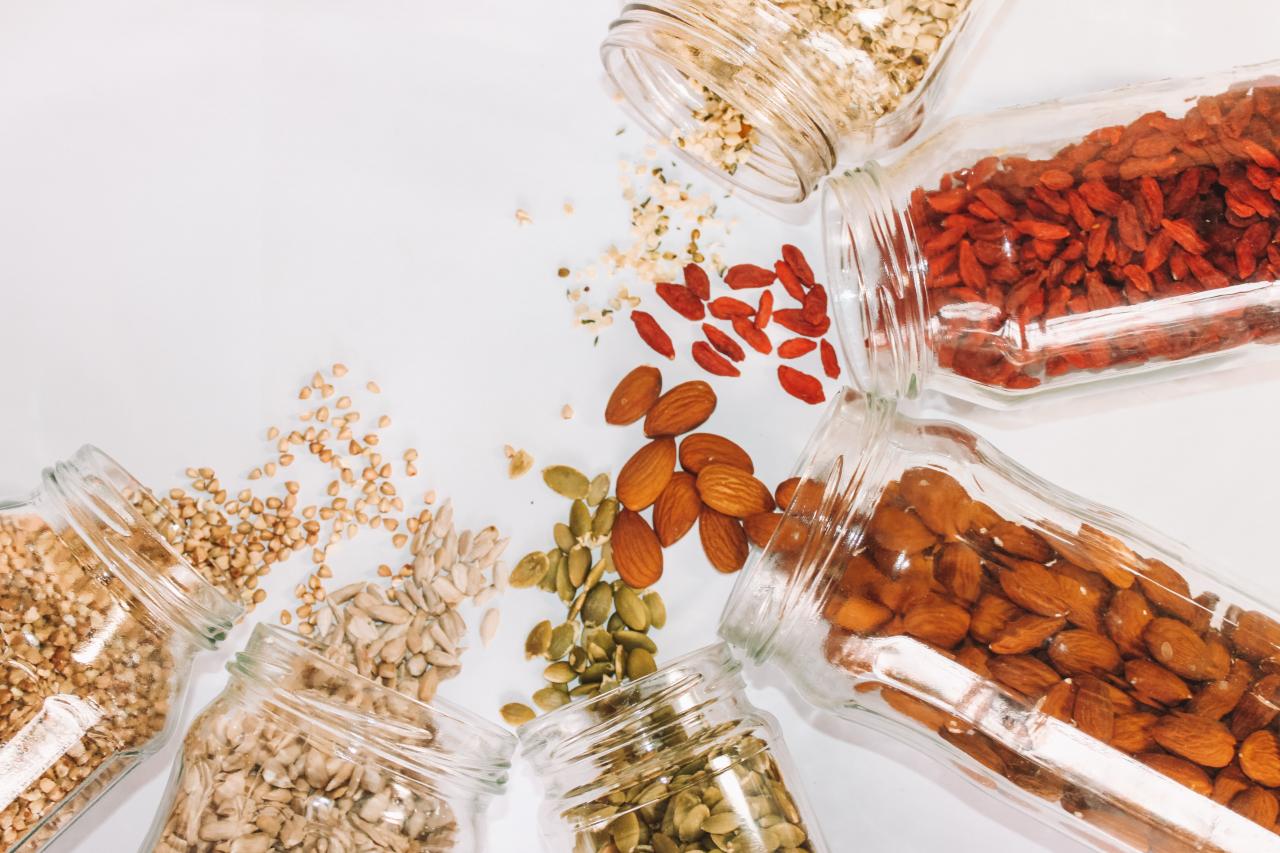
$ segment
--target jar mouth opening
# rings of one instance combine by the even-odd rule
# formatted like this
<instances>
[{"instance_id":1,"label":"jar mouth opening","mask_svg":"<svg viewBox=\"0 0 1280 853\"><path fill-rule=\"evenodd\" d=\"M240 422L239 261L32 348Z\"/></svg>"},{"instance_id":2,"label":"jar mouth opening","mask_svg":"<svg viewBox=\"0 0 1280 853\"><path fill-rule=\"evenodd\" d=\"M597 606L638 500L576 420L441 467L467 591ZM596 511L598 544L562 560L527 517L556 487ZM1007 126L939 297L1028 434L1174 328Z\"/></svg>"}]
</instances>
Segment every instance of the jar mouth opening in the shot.
<instances>
[{"instance_id":1,"label":"jar mouth opening","mask_svg":"<svg viewBox=\"0 0 1280 853\"><path fill-rule=\"evenodd\" d=\"M600 51L606 74L621 96L625 111L657 140L668 142L674 152L714 181L742 191L749 201L785 205L802 203L835 166L836 152L828 134L795 105L802 97L788 98L781 92L770 94L751 85L718 83L692 61L661 45L655 32L636 33L625 21L615 22ZM695 114L705 106L704 88L739 111L760 136L747 159L732 172L679 142L701 134L704 125ZM736 44L729 34L716 33L722 41L710 42L708 33L694 29L672 16L650 11L665 35L687 47L697 46L710 57L723 53L725 46Z\"/></svg>"},{"instance_id":2,"label":"jar mouth opening","mask_svg":"<svg viewBox=\"0 0 1280 853\"><path fill-rule=\"evenodd\" d=\"M254 627L249 643L226 665L229 672L247 689L259 697L271 712L309 730L316 730L362 754L373 754L406 777L465 782L484 792L499 792L505 785L517 738L505 730L461 707L438 698L427 704L335 663L327 655L330 651L324 644L279 626L261 623Z\"/></svg>"},{"instance_id":3,"label":"jar mouth opening","mask_svg":"<svg viewBox=\"0 0 1280 853\"><path fill-rule=\"evenodd\" d=\"M202 647L213 648L224 639L244 612L242 607L205 579L184 555L177 551L134 502L144 497L162 507L149 490L113 458L93 445L84 445L70 459L46 468L42 476L45 493L52 503L56 517L78 541L68 544L74 551L90 550L142 603L181 628Z\"/></svg>"}]
</instances>

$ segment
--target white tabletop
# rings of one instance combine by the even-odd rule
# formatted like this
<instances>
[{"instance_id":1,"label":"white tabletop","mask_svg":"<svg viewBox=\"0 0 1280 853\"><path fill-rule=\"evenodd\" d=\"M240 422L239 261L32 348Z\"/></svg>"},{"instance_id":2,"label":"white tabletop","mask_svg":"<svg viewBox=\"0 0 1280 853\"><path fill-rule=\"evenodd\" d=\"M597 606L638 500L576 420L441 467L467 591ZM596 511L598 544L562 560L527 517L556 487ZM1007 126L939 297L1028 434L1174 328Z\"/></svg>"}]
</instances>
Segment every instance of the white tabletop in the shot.
<instances>
[{"instance_id":1,"label":"white tabletop","mask_svg":"<svg viewBox=\"0 0 1280 853\"><path fill-rule=\"evenodd\" d=\"M601 2L338 2L334 0L115 0L5 0L0 6L0 349L6 371L0 435L0 483L10 491L34 485L40 467L91 440L158 488L177 484L186 465L214 465L233 484L266 454L261 430L294 412L293 393L315 368L339 359L381 383L399 435L421 449L422 481L455 498L460 524L497 523L513 537L512 556L542 546L565 506L533 477L506 480L503 444L526 447L539 461L615 470L638 436L600 423L602 400L623 370L650 357L626 326L592 340L571 326L556 267L581 264L627 234L616 161L639 154L646 144L604 94L596 50L615 5ZM1274 539L1280 366L1101 397L1041 412L1035 425L964 413L962 418L1034 471L1164 529L1275 597ZM958 88L952 112L1045 98L1161 76L1190 74L1274 58L1280 25L1269 0L1205 4L1196 0L1017 0L994 28ZM826 834L836 851L1078 850L1074 843L960 781L950 770L865 730L821 720L775 686L753 676L752 699L778 716ZM715 426L746 445L769 480L785 477L820 412L783 399L773 387L772 363L758 359L739 382L723 383ZM558 608L546 594L509 594L495 645L467 653L465 673L442 694L487 715L538 686L538 668L522 661L526 629ZM61 853L133 850L145 835L168 774L176 742L126 780L56 845ZM690 539L671 553L661 588L672 612L661 646L667 656L708 643L732 579L714 575ZM730 202L741 218L729 257L768 262L784 240L818 253L816 224L787 227ZM530 850L538 797L537 784L520 768L492 816L493 851ZM225 658L247 638L247 625L198 666L188 718L223 686ZM290 587L310 568L305 558L272 574L264 618L291 604ZM340 578L370 576L374 562L352 547L334 562ZM685 358L665 371L669 382L697 375ZM533 225L516 227L515 208L531 212ZM575 420L560 419L562 403L578 407Z\"/></svg>"}]
</instances>

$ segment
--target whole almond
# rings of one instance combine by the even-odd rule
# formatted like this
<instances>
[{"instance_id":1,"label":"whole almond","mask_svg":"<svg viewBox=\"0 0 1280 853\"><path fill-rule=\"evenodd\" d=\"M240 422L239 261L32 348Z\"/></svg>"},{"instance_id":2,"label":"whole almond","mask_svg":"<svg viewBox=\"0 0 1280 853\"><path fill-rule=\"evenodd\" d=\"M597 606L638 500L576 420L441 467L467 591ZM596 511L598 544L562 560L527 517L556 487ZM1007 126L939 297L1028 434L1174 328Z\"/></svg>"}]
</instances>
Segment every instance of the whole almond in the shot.
<instances>
[{"instance_id":1,"label":"whole almond","mask_svg":"<svg viewBox=\"0 0 1280 853\"><path fill-rule=\"evenodd\" d=\"M1164 716L1153 726L1152 735L1161 746L1170 752L1205 767L1224 767L1231 763L1236 754L1236 739L1226 727L1219 722L1183 712L1174 712Z\"/></svg>"},{"instance_id":2,"label":"whole almond","mask_svg":"<svg viewBox=\"0 0 1280 853\"><path fill-rule=\"evenodd\" d=\"M721 513L741 519L758 513L772 511L775 505L772 495L767 486L743 469L728 464L712 463L704 467L696 477L696 486L703 503Z\"/></svg>"},{"instance_id":3,"label":"whole almond","mask_svg":"<svg viewBox=\"0 0 1280 853\"><path fill-rule=\"evenodd\" d=\"M970 632L974 639L983 643L993 642L1008 623L1027 612L998 594L986 593L980 598L972 613Z\"/></svg>"},{"instance_id":4,"label":"whole almond","mask_svg":"<svg viewBox=\"0 0 1280 853\"><path fill-rule=\"evenodd\" d=\"M1053 566L1058 577L1059 589L1068 606L1067 620L1076 626L1100 633L1104 633L1103 609L1113 594L1113 588L1101 576L1080 568L1064 560L1059 560Z\"/></svg>"},{"instance_id":5,"label":"whole almond","mask_svg":"<svg viewBox=\"0 0 1280 853\"><path fill-rule=\"evenodd\" d=\"M611 394L607 403L604 416L606 422L613 425L625 425L633 423L646 415L661 393L662 377L658 368L650 366L641 366L632 370L620 381Z\"/></svg>"},{"instance_id":6,"label":"whole almond","mask_svg":"<svg viewBox=\"0 0 1280 853\"><path fill-rule=\"evenodd\" d=\"M1223 679L1204 683L1188 703L1187 711L1213 719L1220 719L1237 708L1254 677L1253 666L1242 660L1234 661L1227 677ZM1239 737L1240 732L1232 732Z\"/></svg>"},{"instance_id":7,"label":"whole almond","mask_svg":"<svg viewBox=\"0 0 1280 853\"><path fill-rule=\"evenodd\" d=\"M1038 563L1026 560L1014 560L1010 566L999 572L999 582L1006 595L1015 603L1035 613L1052 617L1065 616L1068 611L1067 603L1062 595L1057 578L1054 574Z\"/></svg>"},{"instance_id":8,"label":"whole almond","mask_svg":"<svg viewBox=\"0 0 1280 853\"><path fill-rule=\"evenodd\" d=\"M877 602L864 598L854 596L843 601L831 620L835 624L849 631L862 634L871 633L885 624L893 617L893 612Z\"/></svg>"},{"instance_id":9,"label":"whole almond","mask_svg":"<svg viewBox=\"0 0 1280 853\"><path fill-rule=\"evenodd\" d=\"M680 435L695 429L707 420L716 408L717 398L710 385L700 380L693 380L676 386L660 396L648 411L644 424L644 432L648 437Z\"/></svg>"},{"instance_id":10,"label":"whole almond","mask_svg":"<svg viewBox=\"0 0 1280 853\"><path fill-rule=\"evenodd\" d=\"M1077 696L1077 689L1075 684L1069 681L1060 681L1048 689L1037 703L1041 713L1068 723L1073 723Z\"/></svg>"},{"instance_id":11,"label":"whole almond","mask_svg":"<svg viewBox=\"0 0 1280 853\"><path fill-rule=\"evenodd\" d=\"M743 519L744 529L751 543L760 548L766 548L783 518L782 512L763 512L750 515Z\"/></svg>"},{"instance_id":12,"label":"whole almond","mask_svg":"<svg viewBox=\"0 0 1280 853\"><path fill-rule=\"evenodd\" d=\"M754 473L754 466L750 457L743 448L730 440L715 433L691 433L681 440L679 448L679 462L684 469L696 475L706 466L713 463L729 464L742 469L749 474Z\"/></svg>"},{"instance_id":13,"label":"whole almond","mask_svg":"<svg viewBox=\"0 0 1280 853\"><path fill-rule=\"evenodd\" d=\"M1061 617L1046 617L1029 614L1006 624L995 641L990 644L990 650L997 654L1022 654L1036 650L1045 644L1049 638L1064 628L1067 621Z\"/></svg>"},{"instance_id":14,"label":"whole almond","mask_svg":"<svg viewBox=\"0 0 1280 853\"><path fill-rule=\"evenodd\" d=\"M1186 682L1169 670L1146 658L1138 658L1127 661L1124 666L1125 679L1134 689L1140 698L1151 700L1162 705L1173 705L1191 698L1192 693Z\"/></svg>"},{"instance_id":15,"label":"whole almond","mask_svg":"<svg viewBox=\"0 0 1280 853\"><path fill-rule=\"evenodd\" d=\"M1144 637L1145 630L1155 616L1146 600L1138 590L1122 589L1114 593L1104 617L1104 623L1108 634L1126 656L1144 656L1147 652L1147 647Z\"/></svg>"},{"instance_id":16,"label":"whole almond","mask_svg":"<svg viewBox=\"0 0 1280 853\"><path fill-rule=\"evenodd\" d=\"M1134 756L1138 761L1204 796L1210 796L1213 790L1213 784L1205 771L1191 762L1164 753L1145 753Z\"/></svg>"},{"instance_id":17,"label":"whole almond","mask_svg":"<svg viewBox=\"0 0 1280 853\"><path fill-rule=\"evenodd\" d=\"M618 474L615 488L617 498L627 509L638 512L652 505L667 486L674 471L676 459L676 445L673 439L667 437L655 439L642 447L624 464Z\"/></svg>"},{"instance_id":18,"label":"whole almond","mask_svg":"<svg viewBox=\"0 0 1280 853\"><path fill-rule=\"evenodd\" d=\"M1159 617L1152 620L1145 629L1143 636L1148 650L1155 660L1181 677L1196 680L1205 680L1207 665L1207 647L1203 640L1190 628L1182 622L1166 617Z\"/></svg>"},{"instance_id":19,"label":"whole almond","mask_svg":"<svg viewBox=\"0 0 1280 853\"><path fill-rule=\"evenodd\" d=\"M1231 810L1269 830L1274 830L1277 817L1280 813L1280 802L1272 792L1258 786L1252 786L1233 797L1229 804Z\"/></svg>"},{"instance_id":20,"label":"whole almond","mask_svg":"<svg viewBox=\"0 0 1280 853\"><path fill-rule=\"evenodd\" d=\"M940 598L934 598L917 603L903 614L903 628L906 633L917 638L944 648L950 648L961 643L968 631L970 615L965 608Z\"/></svg>"},{"instance_id":21,"label":"whole almond","mask_svg":"<svg viewBox=\"0 0 1280 853\"><path fill-rule=\"evenodd\" d=\"M1055 555L1053 550L1042 536L1029 528L1009 521L1002 521L989 529L988 533L996 547L1014 556L1039 563L1046 563L1052 560Z\"/></svg>"},{"instance_id":22,"label":"whole almond","mask_svg":"<svg viewBox=\"0 0 1280 853\"><path fill-rule=\"evenodd\" d=\"M861 595L882 585L887 579L865 554L858 554L847 559L838 582L838 589L844 594L850 596Z\"/></svg>"},{"instance_id":23,"label":"whole almond","mask_svg":"<svg viewBox=\"0 0 1280 853\"><path fill-rule=\"evenodd\" d=\"M741 522L737 519L723 514L708 506L702 506L699 517L699 535L704 552L714 568L723 573L732 573L741 569L745 563L749 552L749 543Z\"/></svg>"},{"instance_id":24,"label":"whole almond","mask_svg":"<svg viewBox=\"0 0 1280 853\"><path fill-rule=\"evenodd\" d=\"M1237 616L1230 638L1237 651L1242 657L1255 662L1280 654L1280 623L1257 611L1244 611Z\"/></svg>"},{"instance_id":25,"label":"whole almond","mask_svg":"<svg viewBox=\"0 0 1280 853\"><path fill-rule=\"evenodd\" d=\"M882 504L875 512L868 526L868 531L877 545L887 551L911 554L919 552L935 544L937 538L915 513Z\"/></svg>"},{"instance_id":26,"label":"whole almond","mask_svg":"<svg viewBox=\"0 0 1280 853\"><path fill-rule=\"evenodd\" d=\"M1159 717L1149 712L1134 712L1115 716L1112 739L1108 742L1115 748L1130 754L1153 751L1157 746L1151 731Z\"/></svg>"},{"instance_id":27,"label":"whole almond","mask_svg":"<svg viewBox=\"0 0 1280 853\"><path fill-rule=\"evenodd\" d=\"M958 599L968 602L976 601L981 591L983 575L981 559L974 549L962 542L949 542L940 549L936 563L936 570L939 581Z\"/></svg>"},{"instance_id":28,"label":"whole almond","mask_svg":"<svg viewBox=\"0 0 1280 853\"><path fill-rule=\"evenodd\" d=\"M1216 802L1223 805L1229 804L1235 796L1251 787L1251 782L1237 766L1233 765L1219 771L1213 781L1212 799Z\"/></svg>"},{"instance_id":29,"label":"whole almond","mask_svg":"<svg viewBox=\"0 0 1280 853\"><path fill-rule=\"evenodd\" d=\"M886 686L880 691L885 703L898 712L921 723L931 729L936 730L949 724L953 719L950 715L904 692L890 687Z\"/></svg>"},{"instance_id":30,"label":"whole almond","mask_svg":"<svg viewBox=\"0 0 1280 853\"><path fill-rule=\"evenodd\" d=\"M1256 731L1271 724L1280 711L1280 674L1270 673L1263 676L1247 688L1236 707L1230 721L1231 732L1238 738L1246 737Z\"/></svg>"},{"instance_id":31,"label":"whole almond","mask_svg":"<svg viewBox=\"0 0 1280 853\"><path fill-rule=\"evenodd\" d=\"M903 473L899 483L900 492L922 520L934 533L949 538L957 536L968 528L972 514L972 502L963 486L948 474L929 468L914 468Z\"/></svg>"},{"instance_id":32,"label":"whole almond","mask_svg":"<svg viewBox=\"0 0 1280 853\"><path fill-rule=\"evenodd\" d=\"M1097 573L1118 589L1126 589L1132 586L1141 561L1122 541L1088 524L1083 524L1076 537L1064 535L1055 542L1057 550L1064 556L1087 571Z\"/></svg>"},{"instance_id":33,"label":"whole almond","mask_svg":"<svg viewBox=\"0 0 1280 853\"><path fill-rule=\"evenodd\" d=\"M663 570L663 556L661 546L654 531L642 516L630 510L623 509L618 514L613 527L611 537L612 558L615 567L623 581L636 590L651 585L661 577Z\"/></svg>"},{"instance_id":34,"label":"whole almond","mask_svg":"<svg viewBox=\"0 0 1280 853\"><path fill-rule=\"evenodd\" d=\"M1140 574L1137 583L1143 593L1156 610L1185 622L1191 622L1200 608L1191 598L1189 583L1181 574L1166 564L1156 559L1150 559L1139 563Z\"/></svg>"},{"instance_id":35,"label":"whole almond","mask_svg":"<svg viewBox=\"0 0 1280 853\"><path fill-rule=\"evenodd\" d=\"M801 481L800 477L792 477L778 484L775 490L775 499L778 507L785 511L791 504L792 500L796 494Z\"/></svg>"},{"instance_id":36,"label":"whole almond","mask_svg":"<svg viewBox=\"0 0 1280 853\"><path fill-rule=\"evenodd\" d=\"M1259 730L1249 735L1241 745L1239 751L1239 759L1241 770L1251 779L1260 784L1270 787L1280 787L1280 741L1275 733L1269 730Z\"/></svg>"},{"instance_id":37,"label":"whole almond","mask_svg":"<svg viewBox=\"0 0 1280 853\"><path fill-rule=\"evenodd\" d=\"M654 504L653 517L653 526L659 541L663 548L668 548L686 535L696 522L701 508L701 501L697 493L694 475L679 470L673 474Z\"/></svg>"},{"instance_id":38,"label":"whole almond","mask_svg":"<svg viewBox=\"0 0 1280 853\"><path fill-rule=\"evenodd\" d=\"M1037 697L1062 680L1060 675L1047 665L1036 658L1024 655L994 657L989 663L989 668L997 681L1019 693L1032 698Z\"/></svg>"},{"instance_id":39,"label":"whole almond","mask_svg":"<svg viewBox=\"0 0 1280 853\"><path fill-rule=\"evenodd\" d=\"M1058 633L1049 644L1048 655L1057 669L1065 674L1094 673L1107 673L1119 669L1121 662L1119 650L1111 640L1102 635L1081 629L1073 629Z\"/></svg>"},{"instance_id":40,"label":"whole almond","mask_svg":"<svg viewBox=\"0 0 1280 853\"><path fill-rule=\"evenodd\" d=\"M1114 732L1115 709L1110 697L1110 693L1098 678L1086 675L1074 679L1077 686L1076 696L1071 719L1080 730L1094 738L1105 743L1112 739Z\"/></svg>"}]
</instances>

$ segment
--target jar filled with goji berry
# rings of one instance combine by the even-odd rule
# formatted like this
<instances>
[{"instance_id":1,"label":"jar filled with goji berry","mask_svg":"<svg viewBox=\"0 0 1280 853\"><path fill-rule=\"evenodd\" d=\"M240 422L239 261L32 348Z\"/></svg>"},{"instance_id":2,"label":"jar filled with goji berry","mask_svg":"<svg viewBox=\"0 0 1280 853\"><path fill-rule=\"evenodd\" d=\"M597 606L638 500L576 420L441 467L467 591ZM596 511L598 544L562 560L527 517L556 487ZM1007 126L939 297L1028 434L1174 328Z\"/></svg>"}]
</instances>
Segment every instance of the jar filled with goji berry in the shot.
<instances>
[{"instance_id":1,"label":"jar filled with goji berry","mask_svg":"<svg viewBox=\"0 0 1280 853\"><path fill-rule=\"evenodd\" d=\"M1118 514L1040 479L958 424L914 420L898 414L893 403L848 392L834 403L807 450L798 477L780 486L789 505L764 553L740 578L722 617L720 633L756 660L778 665L802 695L816 706L907 741L957 770L956 782L972 781L1053 826L1102 849L1246 851L1275 850L1280 791L1280 615L1233 588L1178 544Z\"/></svg>"},{"instance_id":2,"label":"jar filled with goji berry","mask_svg":"<svg viewBox=\"0 0 1280 853\"><path fill-rule=\"evenodd\" d=\"M486 849L486 815L491 801L503 792L516 737L458 707L434 698L428 705L331 661L326 646L279 627L259 623L245 649L227 666L231 679L226 689L195 719L187 733L168 791L143 850L155 853L266 853L270 851L396 851L400 853L483 853Z\"/></svg>"},{"instance_id":3,"label":"jar filled with goji berry","mask_svg":"<svg viewBox=\"0 0 1280 853\"><path fill-rule=\"evenodd\" d=\"M825 230L837 326L855 380L865 391L912 396L928 389L988 406L1005 407L1046 392L1173 367L1226 366L1267 351L1280 337L1280 69L1279 63L1199 79L1146 85L951 121L894 166L871 163L828 182L824 196Z\"/></svg>"},{"instance_id":4,"label":"jar filled with goji berry","mask_svg":"<svg viewBox=\"0 0 1280 853\"><path fill-rule=\"evenodd\" d=\"M579 853L676 853L680 851L742 851L746 853L827 851L810 816L775 720L752 705L746 697L739 664L722 642L680 658L654 673L583 701L565 706L520 727L522 751L544 782L546 797L540 820L546 849Z\"/></svg>"},{"instance_id":5,"label":"jar filled with goji berry","mask_svg":"<svg viewBox=\"0 0 1280 853\"><path fill-rule=\"evenodd\" d=\"M100 449L84 447L73 457L44 470L40 487L26 499L0 503L0 722L0 850L30 851L42 848L169 736L182 709L193 656L220 643L243 611L207 582L170 546L142 510L150 493Z\"/></svg>"},{"instance_id":6,"label":"jar filled with goji berry","mask_svg":"<svg viewBox=\"0 0 1280 853\"><path fill-rule=\"evenodd\" d=\"M944 94L948 76L999 9L998 0L655 0L625 5L600 49L605 69L635 120L709 175L756 198L785 203L803 201L840 160L854 164L909 139Z\"/></svg>"}]
</instances>

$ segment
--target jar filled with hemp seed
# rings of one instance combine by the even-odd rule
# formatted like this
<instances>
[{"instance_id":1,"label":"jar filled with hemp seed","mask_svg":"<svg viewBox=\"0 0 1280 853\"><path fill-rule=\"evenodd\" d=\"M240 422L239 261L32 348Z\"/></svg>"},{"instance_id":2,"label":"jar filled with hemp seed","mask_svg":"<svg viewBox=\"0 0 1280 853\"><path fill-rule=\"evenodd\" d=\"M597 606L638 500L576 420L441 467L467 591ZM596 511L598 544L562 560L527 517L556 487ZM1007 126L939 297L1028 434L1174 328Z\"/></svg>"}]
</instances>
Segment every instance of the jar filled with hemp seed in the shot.
<instances>
[{"instance_id":1,"label":"jar filled with hemp seed","mask_svg":"<svg viewBox=\"0 0 1280 853\"><path fill-rule=\"evenodd\" d=\"M634 119L709 175L758 199L783 204L803 201L839 162L854 164L895 147L913 135L931 109L944 97L949 68L956 67L1000 8L1001 0L655 0L626 4L600 48L605 69Z\"/></svg>"},{"instance_id":2,"label":"jar filled with hemp seed","mask_svg":"<svg viewBox=\"0 0 1280 853\"><path fill-rule=\"evenodd\" d=\"M226 689L194 720L187 734L165 798L143 850L158 853L266 853L270 851L316 851L320 853L480 853L485 850L486 811L492 799L503 791L516 739L504 730L438 698L426 704L330 661L326 646L283 628L259 623L245 649L227 666L231 679Z\"/></svg>"},{"instance_id":3,"label":"jar filled with hemp seed","mask_svg":"<svg viewBox=\"0 0 1280 853\"><path fill-rule=\"evenodd\" d=\"M94 803L96 799L166 740L183 705L193 655L216 646L242 612L197 574L136 507L147 490L105 453L88 445L71 458L43 470L41 486L24 499L0 502L0 848L10 852L40 850Z\"/></svg>"},{"instance_id":4,"label":"jar filled with hemp seed","mask_svg":"<svg viewBox=\"0 0 1280 853\"><path fill-rule=\"evenodd\" d=\"M654 673L583 702L568 705L526 724L519 731L523 751L546 786L541 825L546 849L578 853L677 853L681 851L726 851L760 853L827 850L811 817L775 719L752 706L745 696L739 664L722 643L690 654Z\"/></svg>"}]
</instances>

